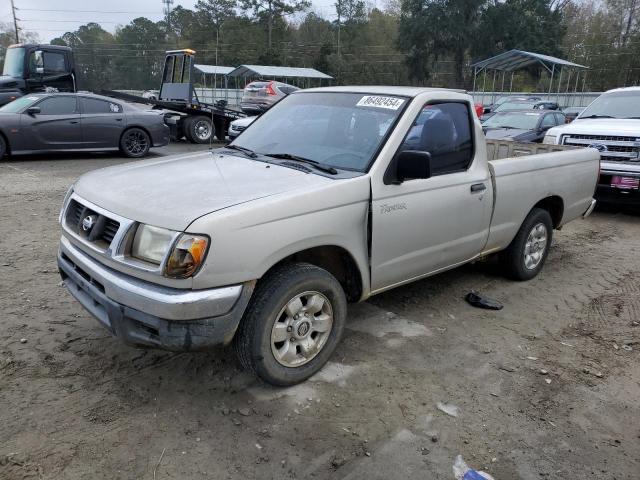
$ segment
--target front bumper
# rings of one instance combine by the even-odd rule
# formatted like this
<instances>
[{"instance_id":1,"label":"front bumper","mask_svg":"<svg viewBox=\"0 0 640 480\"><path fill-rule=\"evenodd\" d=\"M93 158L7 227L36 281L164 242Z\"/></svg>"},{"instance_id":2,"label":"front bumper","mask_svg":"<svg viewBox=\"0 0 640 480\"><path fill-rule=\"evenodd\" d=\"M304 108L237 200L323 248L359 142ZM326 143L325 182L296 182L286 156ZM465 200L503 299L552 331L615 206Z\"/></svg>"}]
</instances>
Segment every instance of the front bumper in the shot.
<instances>
[{"instance_id":1,"label":"front bumper","mask_svg":"<svg viewBox=\"0 0 640 480\"><path fill-rule=\"evenodd\" d=\"M611 186L612 176L619 176L640 178L640 162L618 162L602 161L600 175L595 196L599 203L604 203L625 205L632 206L640 206L640 190L626 189L617 188Z\"/></svg>"},{"instance_id":2,"label":"front bumper","mask_svg":"<svg viewBox=\"0 0 640 480\"><path fill-rule=\"evenodd\" d=\"M162 124L156 129L152 133L152 143L153 147L160 147L168 145L170 142L170 127L164 124Z\"/></svg>"},{"instance_id":3,"label":"front bumper","mask_svg":"<svg viewBox=\"0 0 640 480\"><path fill-rule=\"evenodd\" d=\"M202 350L220 344L228 344L233 338L253 290L254 283L204 290L182 290L152 284L121 273L100 264L76 248L63 238L58 255L58 264L63 283L72 295L111 333L130 345L178 351Z\"/></svg>"}]
</instances>

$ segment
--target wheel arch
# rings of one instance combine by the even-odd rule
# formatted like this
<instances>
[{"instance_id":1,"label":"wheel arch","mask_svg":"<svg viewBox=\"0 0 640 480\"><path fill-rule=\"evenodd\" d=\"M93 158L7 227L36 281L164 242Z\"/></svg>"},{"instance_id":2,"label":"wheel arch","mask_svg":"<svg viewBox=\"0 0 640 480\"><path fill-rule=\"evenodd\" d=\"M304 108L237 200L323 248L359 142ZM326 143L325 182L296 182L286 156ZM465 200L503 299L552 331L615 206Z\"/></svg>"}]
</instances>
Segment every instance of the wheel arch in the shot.
<instances>
[{"instance_id":1,"label":"wheel arch","mask_svg":"<svg viewBox=\"0 0 640 480\"><path fill-rule=\"evenodd\" d=\"M0 131L0 136L4 141L6 148L5 155L7 155L11 153L11 146L8 140L8 138L6 134L1 130Z\"/></svg>"},{"instance_id":2,"label":"wheel arch","mask_svg":"<svg viewBox=\"0 0 640 480\"><path fill-rule=\"evenodd\" d=\"M123 130L119 138L119 146L122 139L123 137L126 132L134 128L136 128L142 130L148 135L151 147L153 144L153 138L150 132L147 127L144 126L139 124L127 124L127 125Z\"/></svg>"},{"instance_id":3,"label":"wheel arch","mask_svg":"<svg viewBox=\"0 0 640 480\"><path fill-rule=\"evenodd\" d=\"M539 208L547 211L551 216L554 229L558 229L562 224L562 221L564 213L564 201L560 196L556 195L551 195L539 201L532 207L530 211L535 208Z\"/></svg>"},{"instance_id":4,"label":"wheel arch","mask_svg":"<svg viewBox=\"0 0 640 480\"><path fill-rule=\"evenodd\" d=\"M275 263L265 273L265 275L276 268L288 263L308 263L328 271L338 280L344 290L347 297L348 301L353 302L359 301L362 297L364 288L363 281L363 277L357 262L351 253L343 247L335 245L322 245L304 249L288 255Z\"/></svg>"}]
</instances>

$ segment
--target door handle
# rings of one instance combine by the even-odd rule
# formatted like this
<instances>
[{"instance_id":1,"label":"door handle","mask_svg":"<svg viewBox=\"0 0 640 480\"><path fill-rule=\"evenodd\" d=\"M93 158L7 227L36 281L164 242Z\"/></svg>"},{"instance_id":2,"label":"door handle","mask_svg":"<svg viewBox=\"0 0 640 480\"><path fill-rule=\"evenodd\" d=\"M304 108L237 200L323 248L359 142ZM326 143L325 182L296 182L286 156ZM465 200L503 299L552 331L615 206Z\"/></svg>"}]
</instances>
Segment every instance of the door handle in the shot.
<instances>
[{"instance_id":1,"label":"door handle","mask_svg":"<svg viewBox=\"0 0 640 480\"><path fill-rule=\"evenodd\" d=\"M70 124L77 124L80 122L76 121L70 121Z\"/></svg>"},{"instance_id":2,"label":"door handle","mask_svg":"<svg viewBox=\"0 0 640 480\"><path fill-rule=\"evenodd\" d=\"M120 122L121 121L124 119L120 118L116 118L115 120Z\"/></svg>"},{"instance_id":3,"label":"door handle","mask_svg":"<svg viewBox=\"0 0 640 480\"><path fill-rule=\"evenodd\" d=\"M472 184L470 188L472 194L473 193L477 193L482 192L486 190L486 185L483 183L479 183L475 184Z\"/></svg>"}]
</instances>

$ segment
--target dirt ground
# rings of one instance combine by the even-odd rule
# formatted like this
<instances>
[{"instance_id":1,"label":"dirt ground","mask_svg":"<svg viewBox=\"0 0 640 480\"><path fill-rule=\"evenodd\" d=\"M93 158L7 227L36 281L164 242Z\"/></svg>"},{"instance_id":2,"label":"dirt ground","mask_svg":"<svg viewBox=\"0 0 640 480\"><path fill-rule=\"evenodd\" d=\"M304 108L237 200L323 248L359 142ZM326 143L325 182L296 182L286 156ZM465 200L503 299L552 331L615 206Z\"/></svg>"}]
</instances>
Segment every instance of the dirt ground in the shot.
<instances>
[{"instance_id":1,"label":"dirt ground","mask_svg":"<svg viewBox=\"0 0 640 480\"><path fill-rule=\"evenodd\" d=\"M107 155L16 158L0 163L0 448L0 479L91 479L453 479L452 464L459 453L473 467L487 471L498 480L567 479L640 479L640 214L603 210L558 232L542 275L527 283L503 280L492 263L475 264L397 289L350 308L347 333L332 361L312 380L289 389L272 388L241 371L230 349L188 355L133 349L110 337L60 285L55 259L59 236L58 211L67 187L83 172L125 161ZM497 312L474 309L462 299L471 288L504 302L504 310ZM155 155L184 151L185 145L173 145Z\"/></svg>"}]
</instances>

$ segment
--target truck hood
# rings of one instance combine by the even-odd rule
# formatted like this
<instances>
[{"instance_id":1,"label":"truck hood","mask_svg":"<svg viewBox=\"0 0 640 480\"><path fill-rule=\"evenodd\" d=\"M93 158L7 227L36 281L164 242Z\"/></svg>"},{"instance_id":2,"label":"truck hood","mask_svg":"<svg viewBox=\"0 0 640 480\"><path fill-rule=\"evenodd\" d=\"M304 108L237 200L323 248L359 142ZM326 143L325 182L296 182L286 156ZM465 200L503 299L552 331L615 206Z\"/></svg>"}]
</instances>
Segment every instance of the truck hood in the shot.
<instances>
[{"instance_id":1,"label":"truck hood","mask_svg":"<svg viewBox=\"0 0 640 480\"><path fill-rule=\"evenodd\" d=\"M569 124L553 128L548 131L547 135L581 134L585 135L622 136L634 136L640 139L640 119L585 119L583 120L577 119Z\"/></svg>"},{"instance_id":2,"label":"truck hood","mask_svg":"<svg viewBox=\"0 0 640 480\"><path fill-rule=\"evenodd\" d=\"M132 220L160 227L181 231L199 217L228 207L294 190L299 190L333 182L331 179L315 174L253 160L244 157L213 151L170 157L159 160L140 161L93 171L80 177L73 189L81 197L105 209Z\"/></svg>"}]
</instances>

